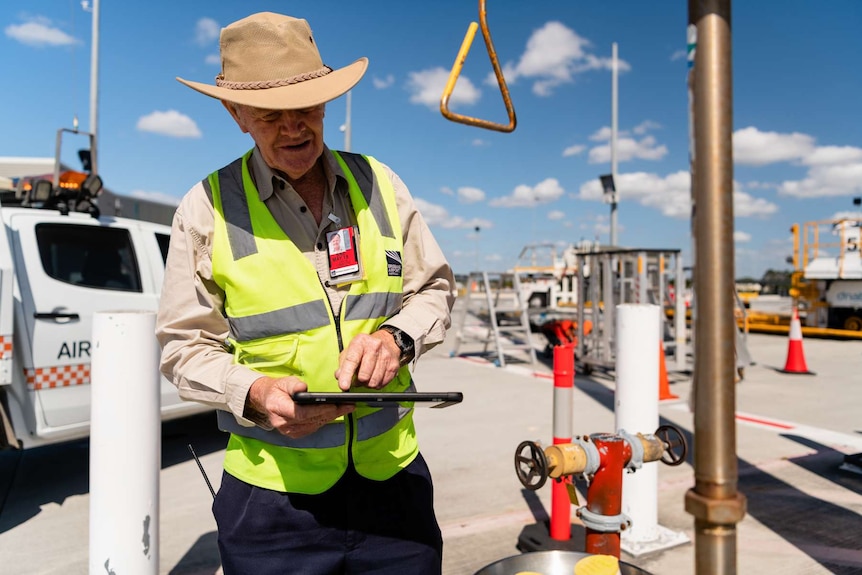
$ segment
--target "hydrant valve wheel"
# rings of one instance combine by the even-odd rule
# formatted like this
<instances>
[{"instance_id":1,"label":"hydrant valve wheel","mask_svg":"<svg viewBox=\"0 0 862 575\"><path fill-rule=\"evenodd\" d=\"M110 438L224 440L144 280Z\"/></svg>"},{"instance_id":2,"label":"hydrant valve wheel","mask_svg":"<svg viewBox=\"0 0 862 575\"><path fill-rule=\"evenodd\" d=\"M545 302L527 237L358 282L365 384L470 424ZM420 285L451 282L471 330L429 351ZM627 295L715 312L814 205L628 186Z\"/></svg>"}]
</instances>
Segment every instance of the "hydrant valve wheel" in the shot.
<instances>
[{"instance_id":1,"label":"hydrant valve wheel","mask_svg":"<svg viewBox=\"0 0 862 575\"><path fill-rule=\"evenodd\" d=\"M548 475L548 466L547 459L544 452L537 443L530 441L523 441L517 447L514 460L517 477L524 487L530 490L537 490L543 486L547 479Z\"/></svg>"},{"instance_id":2,"label":"hydrant valve wheel","mask_svg":"<svg viewBox=\"0 0 862 575\"><path fill-rule=\"evenodd\" d=\"M664 443L665 448L661 458L662 462L670 466L678 466L684 462L687 454L687 444L684 436L678 428L672 425L662 425L655 431L654 435Z\"/></svg>"}]
</instances>

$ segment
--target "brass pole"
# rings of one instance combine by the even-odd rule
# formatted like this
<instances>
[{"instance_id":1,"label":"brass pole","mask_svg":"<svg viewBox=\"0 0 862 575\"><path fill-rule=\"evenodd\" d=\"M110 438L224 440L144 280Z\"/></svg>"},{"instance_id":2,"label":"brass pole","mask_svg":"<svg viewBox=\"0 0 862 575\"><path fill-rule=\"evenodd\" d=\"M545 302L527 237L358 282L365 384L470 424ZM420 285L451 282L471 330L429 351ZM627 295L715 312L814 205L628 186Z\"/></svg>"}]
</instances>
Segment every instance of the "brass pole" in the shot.
<instances>
[{"instance_id":1,"label":"brass pole","mask_svg":"<svg viewBox=\"0 0 862 575\"><path fill-rule=\"evenodd\" d=\"M688 0L689 22L697 27L697 40L694 64L693 130L694 134L693 186L695 245L694 291L697 309L695 318L694 433L695 486L685 496L685 509L695 517L695 565L697 575L732 575L736 573L736 525L745 515L745 499L737 490L738 476L735 427L736 324L734 316L733 173L732 144L732 92L730 0Z\"/></svg>"}]
</instances>

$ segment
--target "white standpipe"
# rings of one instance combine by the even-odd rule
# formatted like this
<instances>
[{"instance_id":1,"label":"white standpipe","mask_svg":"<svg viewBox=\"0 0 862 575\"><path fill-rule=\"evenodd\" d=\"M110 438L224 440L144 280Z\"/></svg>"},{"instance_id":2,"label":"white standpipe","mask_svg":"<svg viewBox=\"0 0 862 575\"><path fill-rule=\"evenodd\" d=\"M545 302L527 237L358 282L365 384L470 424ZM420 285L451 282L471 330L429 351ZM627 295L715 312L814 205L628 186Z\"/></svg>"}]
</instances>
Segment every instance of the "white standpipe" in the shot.
<instances>
[{"instance_id":1,"label":"white standpipe","mask_svg":"<svg viewBox=\"0 0 862 575\"><path fill-rule=\"evenodd\" d=\"M617 431L624 431L631 436L654 433L659 425L659 355L661 350L660 333L660 307L652 304L622 304L617 306L616 323L616 361L615 426ZM631 519L631 528L621 532L621 549L635 556L689 541L683 533L682 537L658 525L658 462L647 462L633 473L625 472L623 479L622 512Z\"/></svg>"},{"instance_id":2,"label":"white standpipe","mask_svg":"<svg viewBox=\"0 0 862 575\"><path fill-rule=\"evenodd\" d=\"M117 311L94 313L91 370L90 497L89 541L89 575L118 574L157 575L159 564L159 481L161 440L160 425L160 379L158 373L158 346L154 335L155 312Z\"/></svg>"}]
</instances>

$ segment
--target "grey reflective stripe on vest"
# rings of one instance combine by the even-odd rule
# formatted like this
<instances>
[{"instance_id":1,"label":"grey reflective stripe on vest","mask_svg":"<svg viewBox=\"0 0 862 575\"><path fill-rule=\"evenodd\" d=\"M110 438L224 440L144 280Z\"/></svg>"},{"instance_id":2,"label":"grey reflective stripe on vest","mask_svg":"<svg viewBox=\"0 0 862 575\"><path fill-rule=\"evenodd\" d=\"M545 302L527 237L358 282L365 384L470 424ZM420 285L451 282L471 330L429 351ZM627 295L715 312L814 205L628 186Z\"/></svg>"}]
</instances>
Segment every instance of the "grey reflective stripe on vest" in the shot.
<instances>
[{"instance_id":1,"label":"grey reflective stripe on vest","mask_svg":"<svg viewBox=\"0 0 862 575\"><path fill-rule=\"evenodd\" d=\"M283 335L303 332L329 325L330 321L327 306L322 299L264 313L240 317L228 317L232 337L239 341L248 341L276 335Z\"/></svg>"},{"instance_id":2,"label":"grey reflective stripe on vest","mask_svg":"<svg viewBox=\"0 0 862 575\"><path fill-rule=\"evenodd\" d=\"M307 448L330 448L342 446L345 442L345 429L343 423L329 423L313 434L297 439L292 439L274 430L268 431L256 426L252 427L245 427L240 425L232 414L218 409L217 414L218 429L226 432L280 446L302 449Z\"/></svg>"},{"instance_id":3,"label":"grey reflective stripe on vest","mask_svg":"<svg viewBox=\"0 0 862 575\"><path fill-rule=\"evenodd\" d=\"M256 426L252 427L245 427L240 425L232 414L222 410L217 410L217 417L218 428L222 431L280 446L302 449L319 448L330 448L342 446L345 442L345 429L343 423L337 422L327 424L315 433L299 439L292 439L274 430L268 431ZM402 418L410 413L411 408L400 406L396 408L383 408L359 418L356 424L358 442L376 437L387 432L400 422ZM407 391L414 391L415 387L411 384Z\"/></svg>"},{"instance_id":4,"label":"grey reflective stripe on vest","mask_svg":"<svg viewBox=\"0 0 862 575\"><path fill-rule=\"evenodd\" d=\"M219 185L223 217L225 218L228 238L234 261L258 252L253 231L249 208L243 184L242 173L242 157L218 171Z\"/></svg>"},{"instance_id":5,"label":"grey reflective stripe on vest","mask_svg":"<svg viewBox=\"0 0 862 575\"><path fill-rule=\"evenodd\" d=\"M210 183L208 178L206 178L201 182L204 188L205 192L210 204L213 205L213 195Z\"/></svg>"},{"instance_id":6,"label":"grey reflective stripe on vest","mask_svg":"<svg viewBox=\"0 0 862 575\"><path fill-rule=\"evenodd\" d=\"M396 314L401 308L403 294L399 293L383 292L376 292L357 295L348 295L345 301L345 320L367 319L368 318L383 317L388 318Z\"/></svg>"},{"instance_id":7,"label":"grey reflective stripe on vest","mask_svg":"<svg viewBox=\"0 0 862 575\"><path fill-rule=\"evenodd\" d=\"M343 152L337 152L345 162L356 181L377 224L382 237L394 238L394 233L385 208L378 183L370 164L365 158L358 154Z\"/></svg>"},{"instance_id":8,"label":"grey reflective stripe on vest","mask_svg":"<svg viewBox=\"0 0 862 575\"><path fill-rule=\"evenodd\" d=\"M385 433L399 423L401 419L412 410L399 405L397 408L382 408L377 411L360 418L357 422L357 440L362 441L376 437Z\"/></svg>"}]
</instances>

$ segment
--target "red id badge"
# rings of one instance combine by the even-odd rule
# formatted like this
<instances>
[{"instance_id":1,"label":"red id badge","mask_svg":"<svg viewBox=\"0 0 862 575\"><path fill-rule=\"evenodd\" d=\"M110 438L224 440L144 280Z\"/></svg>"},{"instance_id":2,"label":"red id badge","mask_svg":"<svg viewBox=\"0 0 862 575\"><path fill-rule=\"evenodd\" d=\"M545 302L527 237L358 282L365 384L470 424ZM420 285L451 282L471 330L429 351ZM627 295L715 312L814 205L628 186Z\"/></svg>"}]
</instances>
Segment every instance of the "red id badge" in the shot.
<instances>
[{"instance_id":1,"label":"red id badge","mask_svg":"<svg viewBox=\"0 0 862 575\"><path fill-rule=\"evenodd\" d=\"M332 283L338 284L351 282L361 278L362 274L358 242L358 229L354 226L339 229L326 234L329 267Z\"/></svg>"}]
</instances>

